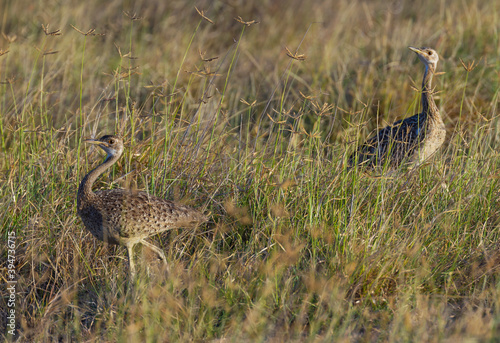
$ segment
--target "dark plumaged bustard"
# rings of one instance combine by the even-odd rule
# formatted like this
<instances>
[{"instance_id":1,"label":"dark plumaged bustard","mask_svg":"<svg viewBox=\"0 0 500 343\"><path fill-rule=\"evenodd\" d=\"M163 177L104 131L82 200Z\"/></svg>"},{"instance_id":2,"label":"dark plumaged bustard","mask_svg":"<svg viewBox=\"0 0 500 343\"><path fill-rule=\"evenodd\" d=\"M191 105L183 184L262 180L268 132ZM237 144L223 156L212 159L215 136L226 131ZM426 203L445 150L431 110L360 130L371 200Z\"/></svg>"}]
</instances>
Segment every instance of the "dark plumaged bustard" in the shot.
<instances>
[{"instance_id":1,"label":"dark plumaged bustard","mask_svg":"<svg viewBox=\"0 0 500 343\"><path fill-rule=\"evenodd\" d=\"M388 126L369 139L352 154L349 160L350 165L366 165L370 167L383 166L386 162L392 169L405 162L416 164L421 163L431 155L443 144L446 134L445 127L438 109L433 98L432 79L435 72L439 58L437 52L430 48L419 48L409 47L410 50L414 51L425 66L425 70L422 85L422 112Z\"/></svg>"},{"instance_id":2,"label":"dark plumaged bustard","mask_svg":"<svg viewBox=\"0 0 500 343\"><path fill-rule=\"evenodd\" d=\"M123 142L120 138L112 135L107 135L97 139L91 139L84 141L97 145L107 153L107 157L105 161L86 175L80 184L77 197L77 211L87 229L99 240L112 244L124 245L127 249L130 272L134 276L135 270L133 256L133 248L135 244L141 243L157 253L162 260L166 262L165 256L162 250L145 240L148 237L173 228L190 227L198 225L206 221L207 217L195 209L142 192L122 189L117 189L92 192L92 186L96 179L119 159L124 149Z\"/></svg>"}]
</instances>

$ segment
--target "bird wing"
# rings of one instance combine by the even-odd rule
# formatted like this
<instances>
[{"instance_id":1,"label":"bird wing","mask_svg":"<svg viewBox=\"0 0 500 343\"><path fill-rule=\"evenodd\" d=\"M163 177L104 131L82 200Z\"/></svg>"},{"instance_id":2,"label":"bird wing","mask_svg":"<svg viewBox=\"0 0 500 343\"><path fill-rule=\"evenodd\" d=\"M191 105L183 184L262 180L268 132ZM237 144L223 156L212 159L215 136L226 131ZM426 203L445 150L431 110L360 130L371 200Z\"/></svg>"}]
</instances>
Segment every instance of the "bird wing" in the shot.
<instances>
[{"instance_id":1,"label":"bird wing","mask_svg":"<svg viewBox=\"0 0 500 343\"><path fill-rule=\"evenodd\" d=\"M120 189L115 189L106 191L96 192L106 210L107 215L109 221L108 226L114 228L114 234L122 238L137 237L141 236L145 237L174 228L191 227L206 221L207 219L202 213L190 207L157 197L144 192Z\"/></svg>"},{"instance_id":2,"label":"bird wing","mask_svg":"<svg viewBox=\"0 0 500 343\"><path fill-rule=\"evenodd\" d=\"M358 149L355 153L351 155L350 159L351 165L357 157L358 164L368 163L372 164L382 164L389 155L391 156L391 163L398 164L406 157L410 156L413 152L419 141L423 138L424 130L421 130L425 119L419 114L396 122L382 129L376 134L370 138L362 145Z\"/></svg>"}]
</instances>

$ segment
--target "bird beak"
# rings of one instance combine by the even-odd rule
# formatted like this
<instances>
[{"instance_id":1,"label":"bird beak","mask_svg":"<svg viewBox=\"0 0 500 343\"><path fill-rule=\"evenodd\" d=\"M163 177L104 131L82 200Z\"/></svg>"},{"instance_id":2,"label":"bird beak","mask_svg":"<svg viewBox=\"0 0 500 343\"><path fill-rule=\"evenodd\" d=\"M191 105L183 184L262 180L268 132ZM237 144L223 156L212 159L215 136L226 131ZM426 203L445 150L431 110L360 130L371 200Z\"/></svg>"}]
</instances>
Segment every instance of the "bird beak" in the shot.
<instances>
[{"instance_id":1,"label":"bird beak","mask_svg":"<svg viewBox=\"0 0 500 343\"><path fill-rule=\"evenodd\" d=\"M411 47L408 47L410 50L420 55L423 55L424 53L421 49L413 47L409 46Z\"/></svg>"},{"instance_id":2,"label":"bird beak","mask_svg":"<svg viewBox=\"0 0 500 343\"><path fill-rule=\"evenodd\" d=\"M96 139L87 139L83 141L86 143L93 144L97 145L106 146L107 146L107 143L101 141Z\"/></svg>"}]
</instances>

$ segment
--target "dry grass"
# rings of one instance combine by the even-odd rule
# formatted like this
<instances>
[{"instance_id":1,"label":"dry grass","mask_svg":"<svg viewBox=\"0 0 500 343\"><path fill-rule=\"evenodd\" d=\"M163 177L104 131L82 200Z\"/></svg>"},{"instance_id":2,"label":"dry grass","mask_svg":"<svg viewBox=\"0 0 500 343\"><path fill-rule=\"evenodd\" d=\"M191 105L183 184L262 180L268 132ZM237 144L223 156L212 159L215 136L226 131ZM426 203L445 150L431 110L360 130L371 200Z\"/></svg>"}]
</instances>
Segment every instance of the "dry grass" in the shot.
<instances>
[{"instance_id":1,"label":"dry grass","mask_svg":"<svg viewBox=\"0 0 500 343\"><path fill-rule=\"evenodd\" d=\"M313 6L301 1L228 2L140 1L87 2L9 2L3 8L0 43L0 208L3 238L16 231L16 340L23 341L429 341L492 340L499 335L498 244L500 226L498 84L498 4L494 2L456 2L316 1ZM94 188L135 187L209 211L212 223L195 231L177 229L154 238L167 254L170 266L166 269L145 249L141 277L133 286L129 285L124 249L97 242L76 217L75 200L79 179L103 157L81 145L82 138L113 132L124 136L128 148L120 162L99 180ZM422 67L408 49L409 45L433 46L441 55L436 79L437 101L448 129L447 144L425 167L379 177L344 168L345 157L372 129L418 111ZM8 293L2 288L1 323L5 328ZM0 271L6 282L8 264L3 262ZM8 259L6 246L0 248L2 262Z\"/></svg>"}]
</instances>

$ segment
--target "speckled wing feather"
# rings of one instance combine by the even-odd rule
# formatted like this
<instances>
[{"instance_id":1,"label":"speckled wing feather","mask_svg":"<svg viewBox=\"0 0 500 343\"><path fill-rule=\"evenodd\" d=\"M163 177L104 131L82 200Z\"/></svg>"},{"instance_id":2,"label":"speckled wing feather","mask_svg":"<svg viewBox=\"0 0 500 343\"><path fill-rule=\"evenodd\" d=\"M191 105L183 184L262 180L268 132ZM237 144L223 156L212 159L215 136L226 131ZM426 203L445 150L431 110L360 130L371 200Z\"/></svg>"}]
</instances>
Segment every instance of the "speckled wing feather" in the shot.
<instances>
[{"instance_id":1,"label":"speckled wing feather","mask_svg":"<svg viewBox=\"0 0 500 343\"><path fill-rule=\"evenodd\" d=\"M87 227L97 238L112 244L125 244L129 241L137 241L155 234L174 228L191 227L204 222L208 219L197 210L146 193L120 189L95 192L95 198L91 208L86 209L87 214L82 216ZM102 237L97 236L96 233L102 235Z\"/></svg>"}]
</instances>

